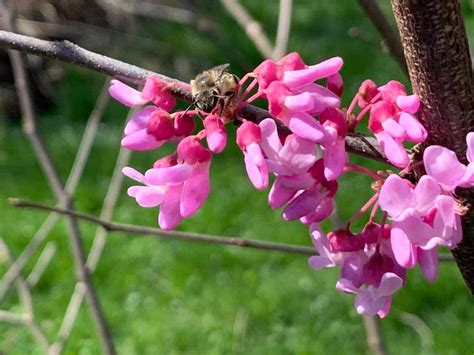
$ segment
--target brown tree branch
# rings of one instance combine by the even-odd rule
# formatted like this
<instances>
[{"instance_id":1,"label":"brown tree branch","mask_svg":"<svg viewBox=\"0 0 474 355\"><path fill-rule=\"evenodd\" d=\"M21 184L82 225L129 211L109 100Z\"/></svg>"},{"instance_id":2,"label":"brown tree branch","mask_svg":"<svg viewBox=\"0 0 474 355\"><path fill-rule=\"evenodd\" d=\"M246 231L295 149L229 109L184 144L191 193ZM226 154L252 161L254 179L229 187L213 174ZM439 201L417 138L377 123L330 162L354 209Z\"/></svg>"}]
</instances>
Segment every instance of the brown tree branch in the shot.
<instances>
[{"instance_id":1,"label":"brown tree branch","mask_svg":"<svg viewBox=\"0 0 474 355\"><path fill-rule=\"evenodd\" d=\"M14 49L24 52L33 54L78 65L119 79L130 84L143 84L148 76L153 75L171 83L178 83L172 89L173 94L178 98L190 102L192 101L191 92L185 88L187 84L175 79L99 54L89 51L74 44L68 41L57 41L57 42L42 40L5 31L0 31L0 47ZM387 163L375 139L371 137L364 137L360 135L354 135L346 139L346 147L349 152ZM252 121L257 122L272 116L265 110L249 105L242 108L240 113L243 117Z\"/></svg>"},{"instance_id":2,"label":"brown tree branch","mask_svg":"<svg viewBox=\"0 0 474 355\"><path fill-rule=\"evenodd\" d=\"M403 50L400 39L397 33L394 29L378 4L376 0L358 0L360 5L384 39L384 41L389 52L398 63L406 75L408 71Z\"/></svg>"},{"instance_id":3,"label":"brown tree branch","mask_svg":"<svg viewBox=\"0 0 474 355\"><path fill-rule=\"evenodd\" d=\"M74 204L72 199L63 186L55 166L50 157L40 135L37 130L36 125L36 118L30 93L24 64L22 55L18 51L9 50L8 52L12 66L15 84L19 99L22 116L22 123L24 132L31 144L51 188L60 204L66 208L73 209ZM92 317L97 328L104 352L108 354L115 354L115 350L114 345L89 272L85 264L86 261L83 247L81 234L75 217L68 216L69 241L74 261L74 265L77 278L86 284L86 293ZM8 10L2 6L0 10L11 20L7 22L9 29L13 29L14 25Z\"/></svg>"},{"instance_id":4,"label":"brown tree branch","mask_svg":"<svg viewBox=\"0 0 474 355\"><path fill-rule=\"evenodd\" d=\"M74 216L78 219L97 224L101 226L109 232L121 232L135 234L153 235L160 238L175 239L214 244L221 244L247 248L262 249L308 255L316 255L317 253L314 248L288 244L260 241L262 240L247 239L224 236L216 236L189 232L171 231L165 231L158 228L111 222L96 217L91 215L64 208L56 207L51 207L43 204L11 197L8 202L15 207L28 208L45 211L56 212L61 214ZM438 256L440 261L453 261L451 254L442 254Z\"/></svg>"},{"instance_id":5,"label":"brown tree branch","mask_svg":"<svg viewBox=\"0 0 474 355\"><path fill-rule=\"evenodd\" d=\"M52 347L52 354L61 353L71 333L86 291L83 283L77 282L66 311L56 340ZM120 191L124 176L122 172L123 167L127 165L131 155L131 151L121 148L118 155L113 174L103 205L100 218L107 220L111 220ZM103 228L99 226L96 231L86 264L91 273L95 271L107 240L107 231ZM130 116L133 110L130 110Z\"/></svg>"},{"instance_id":6,"label":"brown tree branch","mask_svg":"<svg viewBox=\"0 0 474 355\"><path fill-rule=\"evenodd\" d=\"M465 137L468 132L474 131L474 86L468 42L460 7L459 0L391 0L393 10L401 36L411 81L414 91L420 98L423 104L421 111L421 119L429 133L426 145L439 144L455 151L461 161L466 162L466 144ZM470 208L462 218L463 240L453 252L458 266L469 289L474 295L474 209ZM474 206L474 189L463 189L457 194L466 206Z\"/></svg>"},{"instance_id":7,"label":"brown tree branch","mask_svg":"<svg viewBox=\"0 0 474 355\"><path fill-rule=\"evenodd\" d=\"M68 178L65 186L66 190L70 195L74 194L80 180L96 134L102 117L110 98L107 91L108 83L106 82L98 98L95 106L88 119L81 142ZM61 217L57 214L51 213L44 221L33 237L25 248L15 261L13 265L5 272L0 282L0 301L3 299L14 279L20 274L22 269L47 237L54 226Z\"/></svg>"}]
</instances>

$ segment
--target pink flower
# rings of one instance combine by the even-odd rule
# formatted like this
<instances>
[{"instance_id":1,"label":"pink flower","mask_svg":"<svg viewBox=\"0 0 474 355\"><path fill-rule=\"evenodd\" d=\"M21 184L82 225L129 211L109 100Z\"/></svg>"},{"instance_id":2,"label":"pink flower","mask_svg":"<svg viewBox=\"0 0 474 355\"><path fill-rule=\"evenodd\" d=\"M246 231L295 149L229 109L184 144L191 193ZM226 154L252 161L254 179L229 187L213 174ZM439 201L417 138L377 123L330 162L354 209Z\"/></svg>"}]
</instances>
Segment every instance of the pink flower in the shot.
<instances>
[{"instance_id":1,"label":"pink flower","mask_svg":"<svg viewBox=\"0 0 474 355\"><path fill-rule=\"evenodd\" d=\"M126 126L124 131L125 135L121 142L122 146L128 149L139 151L152 150L159 147L169 140L174 138L191 134L195 127L193 119L188 115L175 114L175 118L163 109L155 106L146 106L146 107L134 113Z\"/></svg>"},{"instance_id":2,"label":"pink flower","mask_svg":"<svg viewBox=\"0 0 474 355\"><path fill-rule=\"evenodd\" d=\"M245 164L248 176L255 188L262 190L268 186L268 169L263 152L260 146L261 142L261 134L260 127L254 123L246 120L237 130L237 143L241 150L243 151Z\"/></svg>"},{"instance_id":3,"label":"pink flower","mask_svg":"<svg viewBox=\"0 0 474 355\"><path fill-rule=\"evenodd\" d=\"M381 318L384 318L388 313L390 309L392 301L392 295L403 286L404 279L392 272L386 272L381 278L378 286L370 285L366 287L355 287L349 279L340 279L337 283L336 288L340 291L347 293L352 293L356 294L354 305L358 314L363 314L369 316L377 315Z\"/></svg>"},{"instance_id":4,"label":"pink flower","mask_svg":"<svg viewBox=\"0 0 474 355\"><path fill-rule=\"evenodd\" d=\"M325 137L325 132L321 125L313 116L322 113L327 107L340 107L340 99L337 93L342 93L342 79L338 73L342 66L343 62L341 58L335 57L313 66L306 66L297 55L289 55L278 62L267 60L254 70L254 74L259 84L259 91L261 96L267 98L270 112L288 126L292 132L305 139L319 144ZM313 82L320 79L328 79L327 88Z\"/></svg>"},{"instance_id":5,"label":"pink flower","mask_svg":"<svg viewBox=\"0 0 474 355\"><path fill-rule=\"evenodd\" d=\"M436 145L430 146L424 151L423 159L425 168L428 175L432 177L441 185L444 190L452 192L457 187L474 187L474 132L469 132L466 137L467 145L466 157L469 162L467 166L461 163L454 152L444 147Z\"/></svg>"},{"instance_id":6,"label":"pink flower","mask_svg":"<svg viewBox=\"0 0 474 355\"><path fill-rule=\"evenodd\" d=\"M335 180L342 175L343 171L348 159L345 149L345 138L347 134L347 124L343 113L339 109L331 108L327 108L321 115L320 121L322 124L326 132L326 138L322 144L324 148L324 161L325 165L324 172L325 177L330 181Z\"/></svg>"},{"instance_id":7,"label":"pink flower","mask_svg":"<svg viewBox=\"0 0 474 355\"><path fill-rule=\"evenodd\" d=\"M390 175L385 182L380 192L379 201L381 209L388 213L392 220L391 243L396 260L403 267L413 267L417 262L420 254L423 260L429 260L433 258L422 254L439 244L453 249L460 241L462 237L460 225L460 217L456 210L456 202L453 197L443 194L439 185L434 179L427 175L423 176L414 188L411 183L397 175Z\"/></svg>"},{"instance_id":8,"label":"pink flower","mask_svg":"<svg viewBox=\"0 0 474 355\"><path fill-rule=\"evenodd\" d=\"M178 146L178 160L166 158L155 163L154 168L149 170L143 175L131 168L123 168L124 174L135 180L144 184L146 186L134 186L129 189L128 194L135 198L141 207L153 207L160 206L160 210L158 222L161 228L167 230L172 229L184 219L196 213L207 198L210 189L209 170L212 155L208 150L202 147L196 137L191 136L182 140Z\"/></svg>"},{"instance_id":9,"label":"pink flower","mask_svg":"<svg viewBox=\"0 0 474 355\"><path fill-rule=\"evenodd\" d=\"M152 76L151 76L146 79L145 86L141 92L115 79L111 81L111 84L109 88L109 94L115 99L124 105L130 107L136 107L144 105L149 102L153 103L157 106L168 112L173 109L176 103L175 99L171 94L169 90L169 83Z\"/></svg>"},{"instance_id":10,"label":"pink flower","mask_svg":"<svg viewBox=\"0 0 474 355\"><path fill-rule=\"evenodd\" d=\"M376 314L382 318L387 315L391 305L393 293L403 286L406 276L405 270L395 262L394 257L389 241L384 238L378 240L375 244L367 244L363 252L353 253L345 261L341 271L341 277L336 286L339 291L356 294L355 307L358 313L372 316ZM380 235L380 226L374 225L374 228L366 227L366 231L358 238L365 239L367 243L374 240L365 233L376 233Z\"/></svg>"},{"instance_id":11,"label":"pink flower","mask_svg":"<svg viewBox=\"0 0 474 355\"><path fill-rule=\"evenodd\" d=\"M401 83L395 81L391 81L377 90L381 93L381 100L374 103L370 110L369 125L369 129L373 132L386 156L389 161L397 167L404 168L408 166L409 162L409 157L403 145L404 140L416 143L421 143L426 139L427 133L425 129L413 114L419 109L420 101L416 95L407 96L405 89ZM359 95L359 103L366 105L369 98L375 98L376 92L369 81L362 90L365 96Z\"/></svg>"},{"instance_id":12,"label":"pink flower","mask_svg":"<svg viewBox=\"0 0 474 355\"><path fill-rule=\"evenodd\" d=\"M209 148L211 152L215 153L219 153L223 151L226 145L227 139L227 135L223 121L217 116L210 114L204 120L204 126L206 133L206 137Z\"/></svg>"}]
</instances>

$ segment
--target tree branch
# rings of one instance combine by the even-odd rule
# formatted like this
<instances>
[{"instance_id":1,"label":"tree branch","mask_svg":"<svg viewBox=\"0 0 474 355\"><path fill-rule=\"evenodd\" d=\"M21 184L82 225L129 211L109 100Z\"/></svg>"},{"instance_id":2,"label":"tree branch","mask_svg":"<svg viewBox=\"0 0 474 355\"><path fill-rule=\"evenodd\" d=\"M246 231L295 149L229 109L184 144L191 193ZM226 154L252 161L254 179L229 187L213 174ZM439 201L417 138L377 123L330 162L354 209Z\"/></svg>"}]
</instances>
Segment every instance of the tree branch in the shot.
<instances>
[{"instance_id":1,"label":"tree branch","mask_svg":"<svg viewBox=\"0 0 474 355\"><path fill-rule=\"evenodd\" d=\"M66 190L70 195L74 195L74 193L80 180L96 134L102 117L110 98L107 91L108 83L106 82L88 119L81 142L68 178L65 186ZM20 274L22 269L47 237L51 230L60 218L58 214L52 213L47 217L28 244L10 268L6 271L1 280L0 285L0 301L3 299L14 279Z\"/></svg>"},{"instance_id":2,"label":"tree branch","mask_svg":"<svg viewBox=\"0 0 474 355\"><path fill-rule=\"evenodd\" d=\"M288 41L290 32L292 12L293 5L292 0L280 0L279 15L277 31L276 39L275 44L272 55L273 59L277 60L284 56L287 51Z\"/></svg>"},{"instance_id":3,"label":"tree branch","mask_svg":"<svg viewBox=\"0 0 474 355\"><path fill-rule=\"evenodd\" d=\"M178 239L197 242L215 244L221 244L247 248L262 249L292 253L296 254L313 255L317 254L314 248L288 244L260 241L262 240L247 239L224 236L216 236L189 232L171 231L167 231L157 228L112 222L107 221L88 214L77 212L73 210L57 207L52 207L42 204L16 198L10 198L9 202L12 206L61 213L60 214L73 216L78 219L97 224L101 226L108 231L113 232L122 232L136 234L152 235L160 238L173 239ZM453 261L451 254L441 254L439 257L440 261Z\"/></svg>"},{"instance_id":4,"label":"tree branch","mask_svg":"<svg viewBox=\"0 0 474 355\"><path fill-rule=\"evenodd\" d=\"M51 188L60 204L72 210L74 205L72 199L63 186L55 166L36 127L36 118L30 93L22 55L18 51L9 50L8 52L12 66L14 77L15 85L17 89L22 115L22 122L24 132L30 142ZM76 220L72 215L68 217L69 240L74 261L75 272L77 276L86 286L86 293L92 317L99 333L100 338L103 349L107 354L115 354L115 348L102 310L89 272L85 264L85 258L81 235ZM9 29L13 29L14 25L8 10L2 6L1 9L9 20L8 25Z\"/></svg>"},{"instance_id":5,"label":"tree branch","mask_svg":"<svg viewBox=\"0 0 474 355\"><path fill-rule=\"evenodd\" d=\"M109 57L89 51L74 44L68 41L48 41L4 31L0 31L0 47L13 49L32 54L38 55L52 59L74 64L111 76L131 84L143 84L148 76L152 75L171 83L176 83L171 90L174 95L178 98L188 102L192 101L191 92L185 88L190 86L183 82ZM354 135L346 139L346 146L348 151L352 153L361 155L371 159L387 163L375 139L371 137L364 137L360 135ZM246 105L240 112L241 116L255 122L259 122L265 118L272 117L268 111L250 105ZM367 142L371 142L369 147Z\"/></svg>"},{"instance_id":6,"label":"tree branch","mask_svg":"<svg viewBox=\"0 0 474 355\"><path fill-rule=\"evenodd\" d=\"M421 1L417 0L390 0L401 36L413 89L423 104L421 110L421 120L429 132L425 145L438 144L455 151L459 159L466 163L466 134L474 130L474 86L468 41L458 0ZM474 189L461 189L457 194L465 206L471 207L462 218L463 240L453 252L458 266L469 289L474 295L474 208Z\"/></svg>"}]
</instances>

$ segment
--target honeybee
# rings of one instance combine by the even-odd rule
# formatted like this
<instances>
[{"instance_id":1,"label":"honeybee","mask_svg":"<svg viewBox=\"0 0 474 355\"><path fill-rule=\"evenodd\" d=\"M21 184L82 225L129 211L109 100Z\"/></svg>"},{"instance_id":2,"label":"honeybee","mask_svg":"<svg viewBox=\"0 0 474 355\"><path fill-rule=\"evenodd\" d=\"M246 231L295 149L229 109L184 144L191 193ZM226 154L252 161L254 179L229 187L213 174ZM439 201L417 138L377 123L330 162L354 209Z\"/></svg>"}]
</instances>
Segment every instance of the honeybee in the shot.
<instances>
[{"instance_id":1,"label":"honeybee","mask_svg":"<svg viewBox=\"0 0 474 355\"><path fill-rule=\"evenodd\" d=\"M197 75L194 79L190 81L192 92L193 101L197 108L207 113L215 113L220 116L228 119L232 119L238 102L239 84L239 79L236 75L232 74L227 71L229 64L224 64L212 68ZM215 111L220 109L220 113Z\"/></svg>"}]
</instances>

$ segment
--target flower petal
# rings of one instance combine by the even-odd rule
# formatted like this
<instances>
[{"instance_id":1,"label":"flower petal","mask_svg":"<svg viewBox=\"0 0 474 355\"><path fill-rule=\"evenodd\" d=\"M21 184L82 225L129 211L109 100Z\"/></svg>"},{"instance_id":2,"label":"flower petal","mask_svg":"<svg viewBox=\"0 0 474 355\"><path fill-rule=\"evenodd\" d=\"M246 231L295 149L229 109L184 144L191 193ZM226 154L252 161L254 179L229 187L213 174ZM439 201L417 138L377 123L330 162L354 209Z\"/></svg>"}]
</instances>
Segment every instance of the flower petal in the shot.
<instances>
[{"instance_id":1,"label":"flower petal","mask_svg":"<svg viewBox=\"0 0 474 355\"><path fill-rule=\"evenodd\" d=\"M403 179L397 175L393 174L387 178L380 191L379 199L379 203L382 210L388 213L391 218L396 218L402 214L406 209L415 205L415 196L411 187L410 186L408 181Z\"/></svg>"},{"instance_id":2,"label":"flower petal","mask_svg":"<svg viewBox=\"0 0 474 355\"><path fill-rule=\"evenodd\" d=\"M260 122L259 124L261 131L261 147L267 158L273 160L278 160L278 152L281 150L282 146L278 133L276 124L274 120L270 118L267 118Z\"/></svg>"},{"instance_id":3,"label":"flower petal","mask_svg":"<svg viewBox=\"0 0 474 355\"><path fill-rule=\"evenodd\" d=\"M338 57L334 57L327 60L317 64L304 69L288 71L284 72L283 77L283 83L290 87L296 87L304 85L315 81L316 80L328 77L338 72L341 68L343 64L342 58Z\"/></svg>"},{"instance_id":4,"label":"flower petal","mask_svg":"<svg viewBox=\"0 0 474 355\"><path fill-rule=\"evenodd\" d=\"M165 230L171 230L183 220L183 218L180 213L180 201L182 189L182 185L178 185L174 186L170 186L165 195L160 207L158 222L161 228Z\"/></svg>"},{"instance_id":5,"label":"flower petal","mask_svg":"<svg viewBox=\"0 0 474 355\"><path fill-rule=\"evenodd\" d=\"M148 184L155 185L174 185L181 184L188 179L191 175L193 171L193 167L188 164L179 164L173 166L158 168L149 169L145 174L145 180Z\"/></svg>"},{"instance_id":6,"label":"flower petal","mask_svg":"<svg viewBox=\"0 0 474 355\"><path fill-rule=\"evenodd\" d=\"M180 214L186 218L191 216L197 212L204 202L209 194L210 188L209 172L210 162L194 167L192 174L185 182L183 188L180 205Z\"/></svg>"},{"instance_id":7,"label":"flower petal","mask_svg":"<svg viewBox=\"0 0 474 355\"><path fill-rule=\"evenodd\" d=\"M310 167L316 162L316 151L314 143L294 135L289 135L286 139L285 143L278 155L279 161L295 174L307 172Z\"/></svg>"},{"instance_id":8,"label":"flower petal","mask_svg":"<svg viewBox=\"0 0 474 355\"><path fill-rule=\"evenodd\" d=\"M153 106L148 106L134 113L131 118L128 122L124 130L125 135L129 135L138 131L146 128L149 120L152 113L158 109L157 107Z\"/></svg>"},{"instance_id":9,"label":"flower petal","mask_svg":"<svg viewBox=\"0 0 474 355\"><path fill-rule=\"evenodd\" d=\"M322 142L325 138L326 135L323 126L315 118L308 114L303 112L293 113L290 118L288 125L291 131L298 136L302 138L310 141L316 143Z\"/></svg>"},{"instance_id":10,"label":"flower petal","mask_svg":"<svg viewBox=\"0 0 474 355\"><path fill-rule=\"evenodd\" d=\"M399 228L392 228L391 233L391 243L394 256L396 260L399 265L405 268L409 268L413 267L416 263L417 259L416 248L410 241L407 237L403 230Z\"/></svg>"},{"instance_id":11,"label":"flower petal","mask_svg":"<svg viewBox=\"0 0 474 355\"><path fill-rule=\"evenodd\" d=\"M442 146L432 145L427 148L424 152L423 158L424 164L427 174L434 178L445 190L452 191L461 183L466 170L466 166L459 162L458 158L454 152Z\"/></svg>"},{"instance_id":12,"label":"flower petal","mask_svg":"<svg viewBox=\"0 0 474 355\"><path fill-rule=\"evenodd\" d=\"M152 150L156 149L165 143L165 141L157 141L153 135L148 134L146 129L141 129L130 134L126 136L122 139L121 144L124 148L131 150L138 151L143 151Z\"/></svg>"},{"instance_id":13,"label":"flower petal","mask_svg":"<svg viewBox=\"0 0 474 355\"><path fill-rule=\"evenodd\" d=\"M140 92L133 88L115 79L111 81L108 91L113 98L121 103L126 106L130 107L134 107L144 105L149 101L142 97Z\"/></svg>"},{"instance_id":14,"label":"flower petal","mask_svg":"<svg viewBox=\"0 0 474 355\"><path fill-rule=\"evenodd\" d=\"M414 192L416 203L416 209L420 214L424 215L430 210L434 207L436 198L441 192L440 186L433 178L428 175L423 175L420 179L415 187Z\"/></svg>"}]
</instances>

